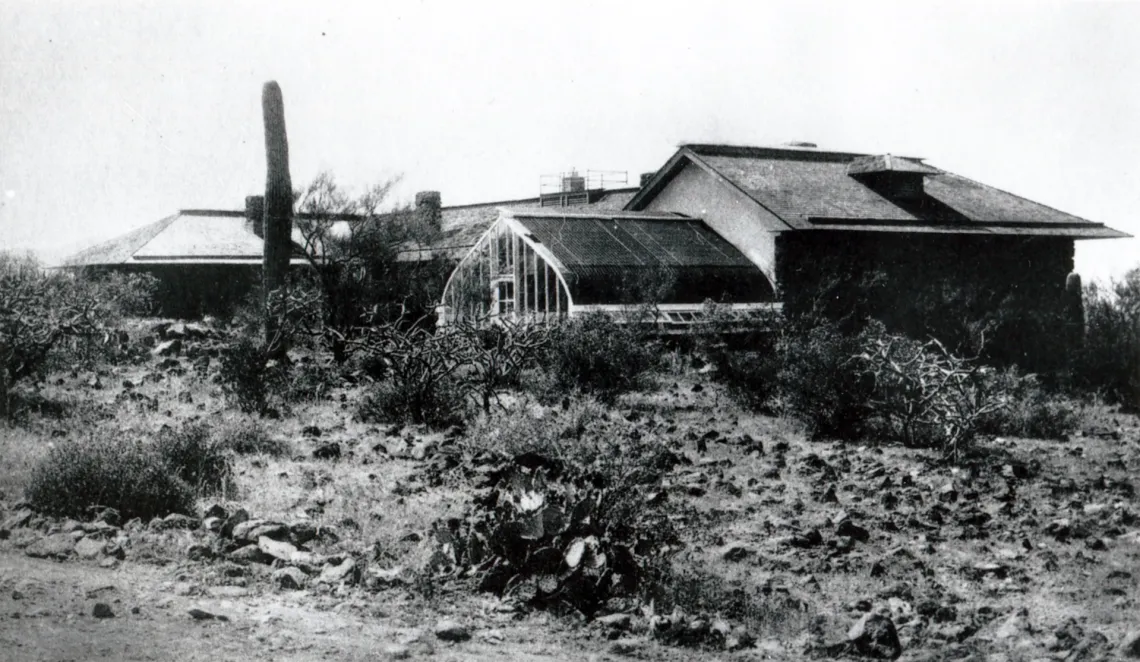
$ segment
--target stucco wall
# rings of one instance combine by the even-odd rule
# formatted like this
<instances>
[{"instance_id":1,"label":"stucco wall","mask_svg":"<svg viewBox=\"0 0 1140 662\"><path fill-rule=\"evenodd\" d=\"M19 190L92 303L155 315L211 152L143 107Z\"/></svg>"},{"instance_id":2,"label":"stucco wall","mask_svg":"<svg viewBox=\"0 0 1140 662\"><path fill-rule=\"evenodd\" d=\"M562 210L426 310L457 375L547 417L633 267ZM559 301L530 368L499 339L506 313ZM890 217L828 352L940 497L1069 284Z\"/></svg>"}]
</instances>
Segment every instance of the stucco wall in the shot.
<instances>
[{"instance_id":1,"label":"stucco wall","mask_svg":"<svg viewBox=\"0 0 1140 662\"><path fill-rule=\"evenodd\" d=\"M678 212L703 220L756 264L772 283L776 284L776 238L778 231L787 229L787 225L761 207L754 201L730 185L720 181L696 164L689 163L645 206L644 211Z\"/></svg>"}]
</instances>

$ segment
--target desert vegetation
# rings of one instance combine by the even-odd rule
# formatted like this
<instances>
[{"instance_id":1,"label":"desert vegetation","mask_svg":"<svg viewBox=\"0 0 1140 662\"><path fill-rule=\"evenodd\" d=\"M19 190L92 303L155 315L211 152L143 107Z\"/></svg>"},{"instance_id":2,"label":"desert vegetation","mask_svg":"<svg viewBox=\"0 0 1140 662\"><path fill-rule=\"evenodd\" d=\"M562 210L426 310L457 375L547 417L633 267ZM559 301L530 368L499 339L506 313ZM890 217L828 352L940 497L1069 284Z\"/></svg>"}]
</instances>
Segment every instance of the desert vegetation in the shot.
<instances>
[{"instance_id":1,"label":"desert vegetation","mask_svg":"<svg viewBox=\"0 0 1140 662\"><path fill-rule=\"evenodd\" d=\"M177 321L146 318L152 288L145 279L45 271L27 257L0 255L1 497L0 552L130 568L134 563L173 568L201 594L289 594L316 602L331 596L366 615L397 604L396 612L432 619L449 603L494 605L442 620L433 635L450 643L493 629L477 614L547 615L570 627L580 645L633 656L765 655L769 657L1018 654L1087 660L1115 651L1136 654L1133 614L1139 514L1132 478L1140 435L1135 409L1140 400L1140 270L1109 286L1088 284L1076 305L1086 322L1063 366L1045 375L987 359L981 326L971 342L911 336L851 312L740 320L710 301L702 322L680 336L659 334L650 310L615 319L597 313L548 325L463 322L438 329L417 297L395 299L370 269L397 269L390 250L368 265L361 244L394 246L410 236L381 222L351 237L335 235L319 214L362 208L383 190L353 199L326 176L309 188L313 272L228 320ZM262 305L277 312L275 339L260 333Z\"/></svg>"}]
</instances>

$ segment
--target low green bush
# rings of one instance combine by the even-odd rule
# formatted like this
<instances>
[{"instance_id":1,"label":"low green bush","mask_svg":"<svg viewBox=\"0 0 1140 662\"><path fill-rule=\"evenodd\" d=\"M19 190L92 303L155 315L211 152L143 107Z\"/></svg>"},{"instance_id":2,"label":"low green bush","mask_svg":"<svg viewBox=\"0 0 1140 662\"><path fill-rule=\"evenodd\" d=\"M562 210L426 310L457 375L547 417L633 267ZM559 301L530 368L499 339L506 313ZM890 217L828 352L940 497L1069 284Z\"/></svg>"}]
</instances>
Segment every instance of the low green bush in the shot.
<instances>
[{"instance_id":1,"label":"low green bush","mask_svg":"<svg viewBox=\"0 0 1140 662\"><path fill-rule=\"evenodd\" d=\"M282 389L285 373L284 365L270 359L264 347L248 337L242 337L227 345L221 350L219 378L223 392L242 412L260 414L266 411L269 406L270 397Z\"/></svg>"},{"instance_id":2,"label":"low green bush","mask_svg":"<svg viewBox=\"0 0 1140 662\"><path fill-rule=\"evenodd\" d=\"M34 508L43 513L55 516L81 519L90 516L93 507L108 507L116 509L126 519L138 517L144 520L173 513L192 514L195 498L194 490L174 472L154 444L128 438L93 436L87 439L64 441L52 449L44 460L33 470L25 495Z\"/></svg>"},{"instance_id":3,"label":"low green bush","mask_svg":"<svg viewBox=\"0 0 1140 662\"><path fill-rule=\"evenodd\" d=\"M211 426L204 422L187 423L178 429L165 428L159 433L156 443L158 454L171 470L176 475L199 494L211 494L226 491L232 478L232 466L228 449L211 434Z\"/></svg>"},{"instance_id":4,"label":"low green bush","mask_svg":"<svg viewBox=\"0 0 1140 662\"><path fill-rule=\"evenodd\" d=\"M841 332L836 325L828 322L803 321L788 325L775 345L779 363L777 378L780 398L786 411L804 423L812 436L852 440L862 438L866 433L871 413L869 402L872 395L873 385L856 360L861 348L860 337Z\"/></svg>"},{"instance_id":5,"label":"low green bush","mask_svg":"<svg viewBox=\"0 0 1140 662\"><path fill-rule=\"evenodd\" d=\"M374 385L366 394L357 409L357 417L363 422L376 422L420 424L435 428L443 428L464 423L471 402L455 378L443 378L438 380L420 379L396 379L390 378Z\"/></svg>"},{"instance_id":6,"label":"low green bush","mask_svg":"<svg viewBox=\"0 0 1140 662\"><path fill-rule=\"evenodd\" d=\"M214 426L212 433L219 448L229 450L240 455L268 455L277 457L290 455L291 447L286 441L271 437L263 424L259 421L252 418L241 417L221 420Z\"/></svg>"},{"instance_id":7,"label":"low green bush","mask_svg":"<svg viewBox=\"0 0 1140 662\"><path fill-rule=\"evenodd\" d=\"M621 394L636 389L645 375L656 366L659 352L657 345L641 331L637 323L619 323L605 313L596 312L567 320L553 329L539 361L549 380L548 387L556 393L564 395L576 392L587 394L606 402L612 402Z\"/></svg>"},{"instance_id":8,"label":"low green bush","mask_svg":"<svg viewBox=\"0 0 1140 662\"><path fill-rule=\"evenodd\" d=\"M1008 406L985 417L980 424L980 429L983 433L998 436L1008 436L1054 440L1064 440L1081 426L1085 416L1084 407L1079 403L1058 393L1050 393L1043 389L1034 375L1021 375L1013 368L996 372L991 377L995 387L1008 395Z\"/></svg>"}]
</instances>

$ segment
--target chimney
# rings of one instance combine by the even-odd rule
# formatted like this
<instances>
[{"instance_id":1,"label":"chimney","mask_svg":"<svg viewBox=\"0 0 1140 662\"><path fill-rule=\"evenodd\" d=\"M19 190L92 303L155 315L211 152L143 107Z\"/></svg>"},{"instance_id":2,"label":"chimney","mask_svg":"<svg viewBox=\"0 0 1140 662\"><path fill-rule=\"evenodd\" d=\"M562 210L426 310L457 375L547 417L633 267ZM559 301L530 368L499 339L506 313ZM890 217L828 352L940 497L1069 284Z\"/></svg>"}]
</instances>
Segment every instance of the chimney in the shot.
<instances>
[{"instance_id":1,"label":"chimney","mask_svg":"<svg viewBox=\"0 0 1140 662\"><path fill-rule=\"evenodd\" d=\"M441 193L437 191L421 191L415 194L415 213L420 226L432 233L438 233L441 229L442 220L441 203Z\"/></svg>"},{"instance_id":2,"label":"chimney","mask_svg":"<svg viewBox=\"0 0 1140 662\"><path fill-rule=\"evenodd\" d=\"M652 179L657 172L647 172L640 175L640 187L644 188Z\"/></svg>"},{"instance_id":3,"label":"chimney","mask_svg":"<svg viewBox=\"0 0 1140 662\"><path fill-rule=\"evenodd\" d=\"M245 220L244 225L247 231L251 232L260 238L264 238L263 226L264 214L264 196L254 195L245 197Z\"/></svg>"}]
</instances>

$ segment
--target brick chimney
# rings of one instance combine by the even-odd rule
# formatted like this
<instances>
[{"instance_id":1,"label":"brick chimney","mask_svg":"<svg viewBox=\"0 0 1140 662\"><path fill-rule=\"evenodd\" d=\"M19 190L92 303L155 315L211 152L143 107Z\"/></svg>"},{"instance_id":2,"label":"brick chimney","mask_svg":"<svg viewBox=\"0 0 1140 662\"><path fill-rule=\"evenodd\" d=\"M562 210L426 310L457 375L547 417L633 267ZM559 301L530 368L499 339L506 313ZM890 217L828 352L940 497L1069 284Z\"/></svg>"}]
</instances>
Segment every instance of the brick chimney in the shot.
<instances>
[{"instance_id":1,"label":"brick chimney","mask_svg":"<svg viewBox=\"0 0 1140 662\"><path fill-rule=\"evenodd\" d=\"M264 196L258 195L246 196L245 203L245 219L244 223L246 230L251 232L260 238L264 238L263 226L264 216Z\"/></svg>"},{"instance_id":2,"label":"brick chimney","mask_svg":"<svg viewBox=\"0 0 1140 662\"><path fill-rule=\"evenodd\" d=\"M415 194L415 215L420 226L434 234L440 232L442 223L441 196L440 191L422 191Z\"/></svg>"},{"instance_id":3,"label":"brick chimney","mask_svg":"<svg viewBox=\"0 0 1140 662\"><path fill-rule=\"evenodd\" d=\"M640 181L639 185L643 188L650 182L656 173L657 172L647 172L640 175Z\"/></svg>"}]
</instances>

